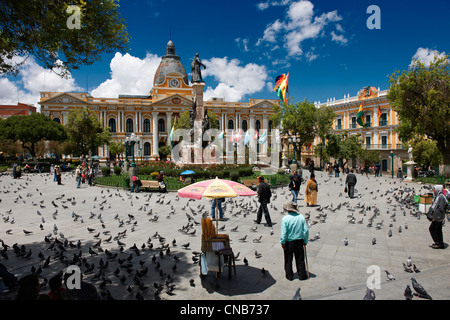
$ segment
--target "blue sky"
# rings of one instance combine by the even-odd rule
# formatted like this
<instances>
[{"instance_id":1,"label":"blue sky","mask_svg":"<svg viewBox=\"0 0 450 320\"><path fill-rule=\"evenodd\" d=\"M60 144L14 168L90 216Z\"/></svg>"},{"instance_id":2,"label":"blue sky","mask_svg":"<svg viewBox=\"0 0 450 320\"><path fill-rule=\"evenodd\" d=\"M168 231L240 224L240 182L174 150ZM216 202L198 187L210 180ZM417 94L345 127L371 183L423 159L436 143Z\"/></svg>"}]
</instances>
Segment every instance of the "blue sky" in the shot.
<instances>
[{"instance_id":1,"label":"blue sky","mask_svg":"<svg viewBox=\"0 0 450 320\"><path fill-rule=\"evenodd\" d=\"M329 98L341 99L345 95L353 96L363 87L369 86L379 87L383 90L389 87L388 76L397 70L406 70L414 56L426 61L434 56L435 50L450 54L450 20L448 16L450 4L447 0L411 1L345 0L340 1L288 0L201 0L197 1L167 0L142 1L138 0L121 0L120 13L127 23L130 36L129 51L102 55L100 61L72 73L72 79L61 80L42 70L36 65L31 65L16 78L0 79L0 103L11 100L31 103L40 90L86 91L86 86L95 97L108 96L115 97L119 94L146 94L151 88L154 72L162 56L170 34L187 72L190 73L190 63L197 52L208 68L203 71L207 97L218 96L231 101L246 101L250 98L262 98L277 99L276 94L272 91L275 77L282 73L290 73L289 95L296 101L307 100L325 102ZM371 14L365 13L370 5L378 5L381 13L381 30L368 30L366 23Z\"/></svg>"}]
</instances>

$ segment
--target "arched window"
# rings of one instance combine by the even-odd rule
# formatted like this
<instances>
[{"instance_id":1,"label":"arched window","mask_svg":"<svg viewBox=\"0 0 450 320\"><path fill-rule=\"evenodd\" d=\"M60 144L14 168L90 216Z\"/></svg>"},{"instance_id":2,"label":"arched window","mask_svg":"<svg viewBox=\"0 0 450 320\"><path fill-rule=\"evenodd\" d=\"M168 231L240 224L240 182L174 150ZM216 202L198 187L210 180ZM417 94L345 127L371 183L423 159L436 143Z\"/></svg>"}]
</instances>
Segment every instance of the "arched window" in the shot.
<instances>
[{"instance_id":1,"label":"arched window","mask_svg":"<svg viewBox=\"0 0 450 320\"><path fill-rule=\"evenodd\" d=\"M228 129L232 130L233 128L234 130L234 124L233 120L230 119L228 122Z\"/></svg>"},{"instance_id":2,"label":"arched window","mask_svg":"<svg viewBox=\"0 0 450 320\"><path fill-rule=\"evenodd\" d=\"M248 127L247 120L243 120L242 123L242 129L245 133L247 131Z\"/></svg>"},{"instance_id":3,"label":"arched window","mask_svg":"<svg viewBox=\"0 0 450 320\"><path fill-rule=\"evenodd\" d=\"M114 118L110 118L108 122L108 125L110 129L110 132L115 133L116 131L116 120Z\"/></svg>"},{"instance_id":4,"label":"arched window","mask_svg":"<svg viewBox=\"0 0 450 320\"><path fill-rule=\"evenodd\" d=\"M60 119L57 117L52 120L58 123L61 123Z\"/></svg>"},{"instance_id":5,"label":"arched window","mask_svg":"<svg viewBox=\"0 0 450 320\"><path fill-rule=\"evenodd\" d=\"M133 119L129 118L126 121L126 132L133 132Z\"/></svg>"},{"instance_id":6,"label":"arched window","mask_svg":"<svg viewBox=\"0 0 450 320\"><path fill-rule=\"evenodd\" d=\"M151 151L150 144L149 142L145 142L144 145L144 156L149 156L151 155Z\"/></svg>"},{"instance_id":7,"label":"arched window","mask_svg":"<svg viewBox=\"0 0 450 320\"><path fill-rule=\"evenodd\" d=\"M256 126L256 131L257 129L258 133L261 128L261 124L260 120L256 120L255 124Z\"/></svg>"},{"instance_id":8,"label":"arched window","mask_svg":"<svg viewBox=\"0 0 450 320\"><path fill-rule=\"evenodd\" d=\"M273 122L274 121L270 120L269 121L268 127L269 125L268 130L269 134L272 130Z\"/></svg>"},{"instance_id":9,"label":"arched window","mask_svg":"<svg viewBox=\"0 0 450 320\"><path fill-rule=\"evenodd\" d=\"M143 126L143 132L150 132L150 120L148 119L144 119Z\"/></svg>"},{"instance_id":10,"label":"arched window","mask_svg":"<svg viewBox=\"0 0 450 320\"><path fill-rule=\"evenodd\" d=\"M165 132L165 123L164 119L159 119L158 122L158 132Z\"/></svg>"}]
</instances>

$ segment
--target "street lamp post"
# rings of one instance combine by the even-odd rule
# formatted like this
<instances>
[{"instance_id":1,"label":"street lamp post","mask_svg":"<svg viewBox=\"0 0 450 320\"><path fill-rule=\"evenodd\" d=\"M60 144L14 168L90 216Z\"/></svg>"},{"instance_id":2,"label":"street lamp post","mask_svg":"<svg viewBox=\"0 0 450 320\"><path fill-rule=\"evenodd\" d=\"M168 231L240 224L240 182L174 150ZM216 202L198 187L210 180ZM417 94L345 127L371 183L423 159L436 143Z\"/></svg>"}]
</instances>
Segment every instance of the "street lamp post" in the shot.
<instances>
[{"instance_id":1,"label":"street lamp post","mask_svg":"<svg viewBox=\"0 0 450 320\"><path fill-rule=\"evenodd\" d=\"M134 154L134 148L135 144L139 142L140 140L141 139L134 134L136 133L132 133L128 138L127 136L125 140L123 143L125 146L127 150L129 145L131 147L132 157L132 162L130 166L131 167L136 167L135 159Z\"/></svg>"},{"instance_id":2,"label":"street lamp post","mask_svg":"<svg viewBox=\"0 0 450 320\"><path fill-rule=\"evenodd\" d=\"M289 144L293 144L293 152L292 168L290 169L294 170L292 171L297 170L297 168L296 151L297 143L300 143L300 139L297 135L293 135L288 137L288 142Z\"/></svg>"},{"instance_id":3,"label":"street lamp post","mask_svg":"<svg viewBox=\"0 0 450 320\"><path fill-rule=\"evenodd\" d=\"M392 178L394 178L394 159L395 155L392 150L389 155L391 158L392 156L392 164L391 168L392 174Z\"/></svg>"}]
</instances>

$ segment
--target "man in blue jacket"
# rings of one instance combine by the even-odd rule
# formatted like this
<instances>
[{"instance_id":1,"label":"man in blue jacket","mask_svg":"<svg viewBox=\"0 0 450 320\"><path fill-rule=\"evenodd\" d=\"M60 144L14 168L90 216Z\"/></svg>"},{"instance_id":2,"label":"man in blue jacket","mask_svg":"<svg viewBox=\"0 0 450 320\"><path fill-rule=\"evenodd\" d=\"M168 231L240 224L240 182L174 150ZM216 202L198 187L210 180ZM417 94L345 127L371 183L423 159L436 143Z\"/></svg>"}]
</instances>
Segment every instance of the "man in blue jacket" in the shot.
<instances>
[{"instance_id":1,"label":"man in blue jacket","mask_svg":"<svg viewBox=\"0 0 450 320\"><path fill-rule=\"evenodd\" d=\"M308 243L309 231L305 218L299 213L297 204L293 202L289 202L282 207L288 212L288 215L284 216L281 221L281 235L280 242L284 252L284 265L286 278L289 280L293 280L293 270L292 265L294 255L295 257L296 269L300 280L306 280L308 277L306 270L304 246Z\"/></svg>"}]
</instances>

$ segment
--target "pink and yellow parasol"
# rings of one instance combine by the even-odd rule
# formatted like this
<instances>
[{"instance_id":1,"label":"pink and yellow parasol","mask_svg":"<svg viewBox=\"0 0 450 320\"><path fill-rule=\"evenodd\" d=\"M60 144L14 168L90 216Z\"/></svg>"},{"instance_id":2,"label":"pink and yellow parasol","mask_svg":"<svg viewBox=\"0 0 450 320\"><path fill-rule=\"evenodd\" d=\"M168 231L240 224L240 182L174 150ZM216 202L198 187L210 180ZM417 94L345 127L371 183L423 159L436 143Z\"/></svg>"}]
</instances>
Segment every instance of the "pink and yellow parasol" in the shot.
<instances>
[{"instance_id":1,"label":"pink and yellow parasol","mask_svg":"<svg viewBox=\"0 0 450 320\"><path fill-rule=\"evenodd\" d=\"M203 197L209 199L226 198L230 198L240 196L252 196L258 194L240 183L228 180L224 180L216 178L216 179L207 180L196 183L183 188L178 191L178 195L181 197L195 199L199 200Z\"/></svg>"},{"instance_id":2,"label":"pink and yellow parasol","mask_svg":"<svg viewBox=\"0 0 450 320\"><path fill-rule=\"evenodd\" d=\"M192 184L183 188L178 191L178 195L181 197L199 200L203 198L209 199L230 198L241 196L250 196L257 195L257 193L249 188L239 183L232 181L228 180L224 180L216 178L216 179L207 180ZM216 219L216 229L218 223ZM216 205L216 211L217 209L217 204Z\"/></svg>"}]
</instances>

